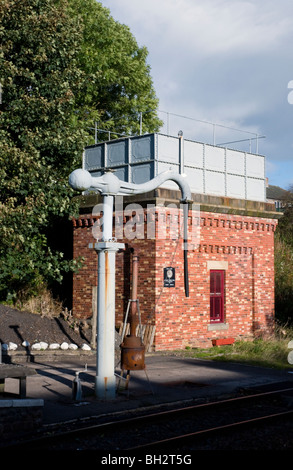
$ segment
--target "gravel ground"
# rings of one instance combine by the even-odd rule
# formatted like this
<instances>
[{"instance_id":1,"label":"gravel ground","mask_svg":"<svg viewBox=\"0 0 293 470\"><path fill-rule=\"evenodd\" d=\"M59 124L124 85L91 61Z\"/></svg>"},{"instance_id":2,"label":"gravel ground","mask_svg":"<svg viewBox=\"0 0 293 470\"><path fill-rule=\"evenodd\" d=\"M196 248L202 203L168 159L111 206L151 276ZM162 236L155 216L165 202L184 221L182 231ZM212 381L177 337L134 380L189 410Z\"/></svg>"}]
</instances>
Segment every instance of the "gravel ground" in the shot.
<instances>
[{"instance_id":1,"label":"gravel ground","mask_svg":"<svg viewBox=\"0 0 293 470\"><path fill-rule=\"evenodd\" d=\"M80 347L85 343L89 344L91 336L91 329L83 330L79 328L78 330L73 329L68 322L64 320L61 316L52 318L44 317L40 315L22 311L0 304L0 342L2 344L11 342L17 344L19 350L25 349L22 345L23 341L27 341L31 345L38 342L45 342L49 344L57 343L62 345L62 342L73 343Z\"/></svg>"}]
</instances>

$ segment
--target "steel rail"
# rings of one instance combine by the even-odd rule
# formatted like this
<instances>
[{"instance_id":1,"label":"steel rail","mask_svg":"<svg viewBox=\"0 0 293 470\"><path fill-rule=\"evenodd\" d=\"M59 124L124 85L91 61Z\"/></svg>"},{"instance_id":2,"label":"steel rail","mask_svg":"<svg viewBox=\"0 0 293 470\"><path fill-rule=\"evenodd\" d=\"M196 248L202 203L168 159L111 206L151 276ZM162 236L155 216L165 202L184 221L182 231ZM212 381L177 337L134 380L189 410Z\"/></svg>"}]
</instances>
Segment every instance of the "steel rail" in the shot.
<instances>
[{"instance_id":1,"label":"steel rail","mask_svg":"<svg viewBox=\"0 0 293 470\"><path fill-rule=\"evenodd\" d=\"M75 437L79 437L88 434L93 434L113 430L117 431L119 427L126 427L127 426L149 424L158 420L165 419L173 419L190 413L208 409L212 410L223 406L243 402L248 402L257 399L262 399L271 396L293 391L293 387L289 387L280 389L243 396L230 398L216 401L167 410L133 417L114 420L103 423L95 424L88 426L84 426L64 431L58 431L55 433L51 430L49 435L44 434L40 436L33 437L30 439L25 439L20 442L10 443L4 448L10 448L22 446L26 446L29 444L52 443L56 441L60 442L60 440ZM213 432L210 430L194 432L195 435L206 432ZM58 423L58 427L67 425L67 422ZM226 426L222 426L217 429L224 429ZM237 425L232 423L226 427ZM93 419L99 418L98 416L94 416ZM154 443L148 445L157 445ZM290 409L289 413L293 412ZM165 441L158 441L163 443ZM177 439L175 436L173 439ZM4 447L0 446L0 449Z\"/></svg>"},{"instance_id":2,"label":"steel rail","mask_svg":"<svg viewBox=\"0 0 293 470\"><path fill-rule=\"evenodd\" d=\"M172 445L173 449L175 448L174 445L179 444L183 442L191 439L205 436L209 434L222 432L223 431L241 427L248 426L275 419L282 417L286 417L292 414L293 410L288 410L290 411L286 411L264 416L236 422L223 425L215 427L209 428L194 432L180 435L165 439L144 444L126 449L126 450L131 451L143 450L148 449L153 449L158 446L161 448L165 444Z\"/></svg>"}]
</instances>

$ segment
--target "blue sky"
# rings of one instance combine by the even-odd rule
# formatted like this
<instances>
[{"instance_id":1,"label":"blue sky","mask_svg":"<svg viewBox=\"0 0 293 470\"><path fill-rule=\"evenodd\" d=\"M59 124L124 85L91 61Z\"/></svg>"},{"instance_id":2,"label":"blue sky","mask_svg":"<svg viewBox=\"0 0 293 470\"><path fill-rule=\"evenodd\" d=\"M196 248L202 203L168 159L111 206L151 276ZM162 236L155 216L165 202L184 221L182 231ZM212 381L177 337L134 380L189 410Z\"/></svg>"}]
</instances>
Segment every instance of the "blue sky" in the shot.
<instances>
[{"instance_id":1,"label":"blue sky","mask_svg":"<svg viewBox=\"0 0 293 470\"><path fill-rule=\"evenodd\" d=\"M230 0L148 0L144 2L137 0L101 0L102 5L107 7L115 20L128 26L140 46L146 46L149 52L148 60L154 85L159 102L160 117L165 121L162 131L176 135L180 129L186 138L201 142L214 143L241 141L227 146L256 152L256 135L261 136L258 140L258 152L266 157L266 174L271 184L288 189L293 183L293 0L262 0L252 1Z\"/></svg>"}]
</instances>

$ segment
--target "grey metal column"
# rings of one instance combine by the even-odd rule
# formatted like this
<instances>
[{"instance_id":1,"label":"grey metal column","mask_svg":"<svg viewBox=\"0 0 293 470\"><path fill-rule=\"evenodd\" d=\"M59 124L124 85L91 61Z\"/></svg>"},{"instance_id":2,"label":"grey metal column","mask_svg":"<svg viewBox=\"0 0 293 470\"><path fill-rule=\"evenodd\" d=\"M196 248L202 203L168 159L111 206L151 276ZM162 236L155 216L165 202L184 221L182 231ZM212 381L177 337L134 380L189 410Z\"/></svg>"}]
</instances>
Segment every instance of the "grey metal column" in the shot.
<instances>
[{"instance_id":1,"label":"grey metal column","mask_svg":"<svg viewBox=\"0 0 293 470\"><path fill-rule=\"evenodd\" d=\"M95 393L98 398L111 399L115 397L116 382L115 377L115 256L117 251L125 245L113 242L103 242L93 245L98 254L98 294L97 345L96 374L95 381Z\"/></svg>"},{"instance_id":2,"label":"grey metal column","mask_svg":"<svg viewBox=\"0 0 293 470\"><path fill-rule=\"evenodd\" d=\"M95 393L98 398L105 399L111 399L115 398L116 383L115 374L115 274L116 252L124 247L124 243L118 243L112 239L113 229L113 212L114 196L111 194L104 194L103 199L103 220L102 241L88 247L94 248L98 255L98 280L97 303L97 347L95 389Z\"/></svg>"}]
</instances>

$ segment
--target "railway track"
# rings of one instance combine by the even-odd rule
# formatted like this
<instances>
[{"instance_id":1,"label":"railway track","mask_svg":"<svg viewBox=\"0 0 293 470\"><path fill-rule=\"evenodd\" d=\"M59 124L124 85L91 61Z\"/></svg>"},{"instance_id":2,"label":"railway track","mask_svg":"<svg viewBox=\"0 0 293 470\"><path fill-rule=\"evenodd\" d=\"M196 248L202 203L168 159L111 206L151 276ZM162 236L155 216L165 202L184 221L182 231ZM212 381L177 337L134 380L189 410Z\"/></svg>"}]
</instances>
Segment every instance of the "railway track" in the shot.
<instances>
[{"instance_id":1,"label":"railway track","mask_svg":"<svg viewBox=\"0 0 293 470\"><path fill-rule=\"evenodd\" d=\"M280 389L241 396L224 400L173 409L125 418L89 426L78 427L10 445L10 449L23 448L30 450L89 450L141 452L162 451L180 452L189 450L220 449L253 449L260 450L264 449L293 450L292 428L293 398L293 389L290 385Z\"/></svg>"}]
</instances>

